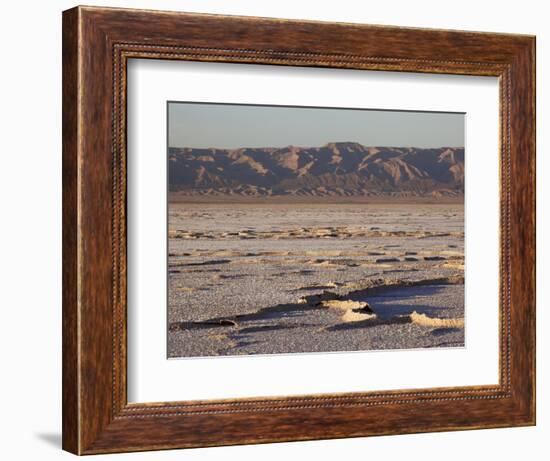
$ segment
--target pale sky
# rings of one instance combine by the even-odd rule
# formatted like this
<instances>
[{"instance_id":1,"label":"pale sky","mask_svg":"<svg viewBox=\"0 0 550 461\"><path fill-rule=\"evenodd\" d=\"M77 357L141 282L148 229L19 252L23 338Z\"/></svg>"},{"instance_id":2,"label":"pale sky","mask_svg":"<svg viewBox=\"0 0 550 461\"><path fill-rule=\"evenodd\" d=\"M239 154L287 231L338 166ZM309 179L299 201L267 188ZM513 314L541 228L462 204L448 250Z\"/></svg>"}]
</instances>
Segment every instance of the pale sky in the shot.
<instances>
[{"instance_id":1,"label":"pale sky","mask_svg":"<svg viewBox=\"0 0 550 461\"><path fill-rule=\"evenodd\" d=\"M450 147L464 147L465 125L465 113L418 112L357 109L323 108L200 103L183 102L168 102L168 147L215 148L233 149L243 147L284 147L290 145L304 147L319 147L331 142L356 142L368 146L416 147L425 148Z\"/></svg>"}]
</instances>

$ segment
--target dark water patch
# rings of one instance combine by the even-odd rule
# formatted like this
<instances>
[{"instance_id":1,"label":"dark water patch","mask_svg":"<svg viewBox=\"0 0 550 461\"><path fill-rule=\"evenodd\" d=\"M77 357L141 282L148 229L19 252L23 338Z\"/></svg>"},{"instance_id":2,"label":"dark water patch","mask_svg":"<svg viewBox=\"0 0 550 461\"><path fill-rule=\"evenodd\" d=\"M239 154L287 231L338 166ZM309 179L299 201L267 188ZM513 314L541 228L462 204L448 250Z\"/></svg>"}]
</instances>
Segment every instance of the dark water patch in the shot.
<instances>
[{"instance_id":1,"label":"dark water patch","mask_svg":"<svg viewBox=\"0 0 550 461\"><path fill-rule=\"evenodd\" d=\"M452 333L460 332L461 330L458 328L438 328L430 332L431 337L432 336L441 336Z\"/></svg>"},{"instance_id":2,"label":"dark water patch","mask_svg":"<svg viewBox=\"0 0 550 461\"><path fill-rule=\"evenodd\" d=\"M383 274L395 273L412 272L418 272L419 270L415 268L410 268L406 269L393 269L385 270L384 269Z\"/></svg>"},{"instance_id":3,"label":"dark water patch","mask_svg":"<svg viewBox=\"0 0 550 461\"><path fill-rule=\"evenodd\" d=\"M218 260L213 260L200 262L190 263L186 263L178 264L178 266L203 266L210 265L227 264L231 262L231 260L227 259L220 259Z\"/></svg>"},{"instance_id":4,"label":"dark water patch","mask_svg":"<svg viewBox=\"0 0 550 461\"><path fill-rule=\"evenodd\" d=\"M345 295L345 299L362 302L368 301L379 318L388 319L396 316L409 315L416 311L417 314L423 314L432 318L445 318L458 306L438 306L422 303L421 299L433 299L442 294L452 286L458 284L460 280L463 284L463 279L457 277L451 278L435 279L423 281L402 281L392 284L379 286L351 291ZM450 281L458 283L449 283ZM427 282L432 284L423 284Z\"/></svg>"},{"instance_id":5,"label":"dark water patch","mask_svg":"<svg viewBox=\"0 0 550 461\"><path fill-rule=\"evenodd\" d=\"M221 272L221 269L214 268L208 269L187 269L183 272L188 273L214 273Z\"/></svg>"},{"instance_id":6,"label":"dark water patch","mask_svg":"<svg viewBox=\"0 0 550 461\"><path fill-rule=\"evenodd\" d=\"M210 320L193 322L173 322L169 324L169 331L173 332L175 331L204 329L224 327L236 327L238 323L233 320L229 319L214 319Z\"/></svg>"},{"instance_id":7,"label":"dark water patch","mask_svg":"<svg viewBox=\"0 0 550 461\"><path fill-rule=\"evenodd\" d=\"M250 274L234 274L230 275L222 274L217 276L220 279L241 279L250 276Z\"/></svg>"},{"instance_id":8,"label":"dark water patch","mask_svg":"<svg viewBox=\"0 0 550 461\"><path fill-rule=\"evenodd\" d=\"M235 346L231 349L238 348L254 345L262 342L260 341L248 341L244 340L246 341L241 341L237 342Z\"/></svg>"}]
</instances>

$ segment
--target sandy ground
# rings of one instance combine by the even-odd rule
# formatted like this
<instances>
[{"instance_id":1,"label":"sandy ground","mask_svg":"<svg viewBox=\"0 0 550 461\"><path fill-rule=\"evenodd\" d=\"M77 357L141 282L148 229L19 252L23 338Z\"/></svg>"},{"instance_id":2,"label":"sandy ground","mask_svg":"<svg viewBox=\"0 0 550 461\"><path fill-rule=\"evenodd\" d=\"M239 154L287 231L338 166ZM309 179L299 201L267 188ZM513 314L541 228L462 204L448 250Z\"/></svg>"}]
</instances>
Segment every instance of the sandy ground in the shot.
<instances>
[{"instance_id":1,"label":"sandy ground","mask_svg":"<svg viewBox=\"0 0 550 461\"><path fill-rule=\"evenodd\" d=\"M460 347L464 345L464 214L462 205L269 204L194 204L176 203L169 206L169 319L168 357L344 351L440 347Z\"/></svg>"}]
</instances>

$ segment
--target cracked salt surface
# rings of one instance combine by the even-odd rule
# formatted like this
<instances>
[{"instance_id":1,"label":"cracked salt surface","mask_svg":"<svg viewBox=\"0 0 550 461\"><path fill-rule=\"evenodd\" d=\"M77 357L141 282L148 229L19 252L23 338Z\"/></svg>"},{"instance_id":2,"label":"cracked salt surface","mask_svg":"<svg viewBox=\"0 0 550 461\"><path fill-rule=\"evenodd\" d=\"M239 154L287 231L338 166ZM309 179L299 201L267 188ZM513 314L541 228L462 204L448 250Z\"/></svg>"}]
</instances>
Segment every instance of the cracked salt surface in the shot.
<instances>
[{"instance_id":1,"label":"cracked salt surface","mask_svg":"<svg viewBox=\"0 0 550 461\"><path fill-rule=\"evenodd\" d=\"M465 329L459 326L464 317L464 268L463 205L386 205L292 204L288 205L230 204L170 204L169 275L169 315L168 356L175 357L400 349L432 347L463 347ZM302 301L305 297L319 295L335 293L344 301L367 302L375 313L377 318L363 318L360 312L333 309ZM174 237L191 231L202 235L191 238ZM430 322L425 319L454 319L458 322ZM364 289L372 284L382 286L375 290Z\"/></svg>"}]
</instances>

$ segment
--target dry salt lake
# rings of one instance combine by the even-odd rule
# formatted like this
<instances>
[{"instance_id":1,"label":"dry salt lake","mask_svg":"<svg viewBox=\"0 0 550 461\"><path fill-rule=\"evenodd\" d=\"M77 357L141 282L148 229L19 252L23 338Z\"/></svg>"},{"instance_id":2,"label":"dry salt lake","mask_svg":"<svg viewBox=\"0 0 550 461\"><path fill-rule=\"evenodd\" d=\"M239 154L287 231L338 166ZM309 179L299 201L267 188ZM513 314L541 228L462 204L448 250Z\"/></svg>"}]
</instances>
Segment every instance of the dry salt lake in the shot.
<instances>
[{"instance_id":1,"label":"dry salt lake","mask_svg":"<svg viewBox=\"0 0 550 461\"><path fill-rule=\"evenodd\" d=\"M464 346L464 208L462 204L264 203L178 203L169 204L169 258L168 357L180 357L376 350Z\"/></svg>"}]
</instances>

